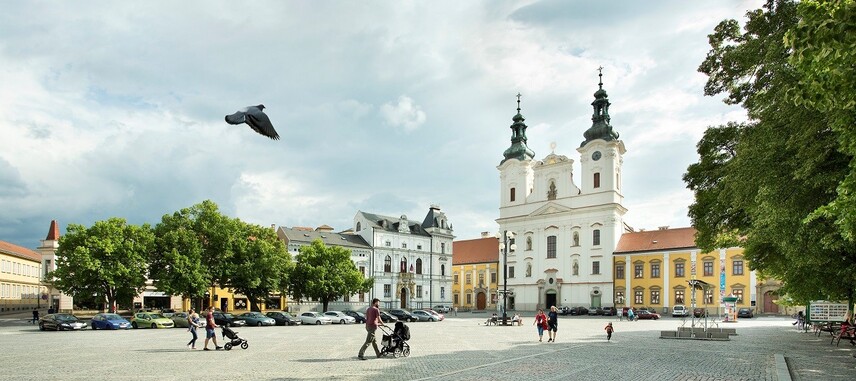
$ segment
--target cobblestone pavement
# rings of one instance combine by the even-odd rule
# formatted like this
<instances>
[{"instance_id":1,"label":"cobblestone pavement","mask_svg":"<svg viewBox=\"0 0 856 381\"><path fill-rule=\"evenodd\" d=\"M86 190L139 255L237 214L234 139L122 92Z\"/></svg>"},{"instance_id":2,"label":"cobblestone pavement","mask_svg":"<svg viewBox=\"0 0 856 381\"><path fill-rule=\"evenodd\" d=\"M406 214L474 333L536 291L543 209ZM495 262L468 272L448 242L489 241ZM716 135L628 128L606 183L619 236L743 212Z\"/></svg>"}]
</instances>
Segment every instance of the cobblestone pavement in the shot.
<instances>
[{"instance_id":1,"label":"cobblestone pavement","mask_svg":"<svg viewBox=\"0 0 856 381\"><path fill-rule=\"evenodd\" d=\"M0 319L0 341L4 348L0 368L0 380L172 380L176 379L283 380L343 379L350 380L635 380L776 380L774 353L784 355L794 380L851 380L856 378L856 352L850 344L830 345L828 333L820 337L796 331L785 318L757 318L719 325L736 328L738 334L729 341L708 341L659 339L659 330L674 330L683 323L680 319L629 322L601 317L561 317L557 343L539 342L530 316L524 326L484 326L485 316L462 314L437 323L411 323L411 357L358 360L356 354L365 336L363 325L276 327L248 327L237 330L250 343L247 350L216 351L188 350L185 346L190 334L184 329L62 332L42 332L21 320ZM607 342L603 326L611 320L616 329L611 342Z\"/></svg>"}]
</instances>

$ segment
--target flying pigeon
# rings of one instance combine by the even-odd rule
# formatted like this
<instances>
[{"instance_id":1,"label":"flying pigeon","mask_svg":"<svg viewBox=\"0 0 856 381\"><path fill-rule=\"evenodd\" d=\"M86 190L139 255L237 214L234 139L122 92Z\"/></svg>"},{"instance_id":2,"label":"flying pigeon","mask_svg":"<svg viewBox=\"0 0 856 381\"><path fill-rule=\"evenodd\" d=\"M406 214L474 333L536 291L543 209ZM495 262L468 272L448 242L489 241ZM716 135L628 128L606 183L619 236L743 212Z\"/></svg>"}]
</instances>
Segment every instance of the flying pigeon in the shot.
<instances>
[{"instance_id":1,"label":"flying pigeon","mask_svg":"<svg viewBox=\"0 0 856 381\"><path fill-rule=\"evenodd\" d=\"M225 117L226 122L233 125L238 125L244 123L248 124L253 130L262 135L270 138L274 140L279 140L279 136L272 125L269 118L262 110L266 107L262 104L255 106L249 106L235 113Z\"/></svg>"}]
</instances>

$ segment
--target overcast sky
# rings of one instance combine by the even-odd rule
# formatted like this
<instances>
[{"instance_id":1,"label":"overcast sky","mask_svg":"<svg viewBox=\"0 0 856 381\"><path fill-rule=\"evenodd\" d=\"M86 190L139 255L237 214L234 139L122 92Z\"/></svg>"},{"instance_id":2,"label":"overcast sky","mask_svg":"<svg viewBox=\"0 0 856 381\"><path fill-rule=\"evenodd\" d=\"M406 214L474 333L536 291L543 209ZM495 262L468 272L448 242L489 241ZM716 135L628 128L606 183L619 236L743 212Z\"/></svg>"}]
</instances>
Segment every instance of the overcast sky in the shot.
<instances>
[{"instance_id":1,"label":"overcast sky","mask_svg":"<svg viewBox=\"0 0 856 381\"><path fill-rule=\"evenodd\" d=\"M556 142L556 153L575 159L575 183L580 184L578 147L591 123L593 94L597 89L597 68L603 65L603 83L610 96L612 124L626 145L623 186L627 224L637 228L690 226L687 209L693 198L680 177L697 158L694 147L706 127L746 118L743 110L702 94L706 77L696 71L709 48L706 37L718 22L729 17L744 21L746 11L760 7L760 1L449 1L250 1L0 2L0 239L34 249L46 235L51 220L88 225L115 216L153 225L164 215L211 198L228 215L265 226L332 226L338 231L350 228L358 210L422 221L430 204L438 204L452 223L458 240L498 230L499 164L509 143L517 93L521 93L530 147L541 160ZM225 124L223 117L246 106L262 104L283 140L271 141L246 127Z\"/></svg>"}]
</instances>

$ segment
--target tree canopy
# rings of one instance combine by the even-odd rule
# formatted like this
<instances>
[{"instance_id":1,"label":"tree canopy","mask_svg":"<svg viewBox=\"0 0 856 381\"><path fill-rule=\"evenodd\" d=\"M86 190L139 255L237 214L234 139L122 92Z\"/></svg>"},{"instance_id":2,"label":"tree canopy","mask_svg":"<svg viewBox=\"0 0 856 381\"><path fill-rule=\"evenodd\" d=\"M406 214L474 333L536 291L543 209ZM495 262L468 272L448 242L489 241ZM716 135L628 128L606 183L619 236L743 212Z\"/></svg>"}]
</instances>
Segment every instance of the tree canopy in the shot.
<instances>
[{"instance_id":1,"label":"tree canopy","mask_svg":"<svg viewBox=\"0 0 856 381\"><path fill-rule=\"evenodd\" d=\"M299 300L301 298L311 298L319 300L323 306L323 311L327 311L329 302L340 297L370 290L373 283L373 278L366 278L356 267L350 257L351 251L342 247L326 246L320 239L316 239L311 245L302 247L296 258L290 281L290 289L292 296Z\"/></svg>"},{"instance_id":2,"label":"tree canopy","mask_svg":"<svg viewBox=\"0 0 856 381\"><path fill-rule=\"evenodd\" d=\"M283 243L278 238L272 229L236 221L238 227L236 231L237 236L233 243L233 256L230 265L230 276L228 284L233 290L246 296L250 302L252 311L260 311L258 304L274 291L279 291L284 293L287 288L289 276L292 266L290 254L286 251Z\"/></svg>"},{"instance_id":3,"label":"tree canopy","mask_svg":"<svg viewBox=\"0 0 856 381\"><path fill-rule=\"evenodd\" d=\"M854 176L852 145L856 144L856 136L833 126L847 119L838 112L822 112L829 105L813 95L821 91L825 80L814 78L818 66L831 66L821 60L804 61L795 52L809 58L818 45L800 29L807 23L832 27L824 22L831 16L804 17L806 12L817 8L787 0L769 0L762 9L749 11L743 32L736 20L723 20L708 37L711 49L698 70L709 76L705 89L705 95L725 94L725 103L740 105L746 109L749 121L709 127L698 144L699 162L689 167L683 178L696 197L689 214L698 231L697 244L704 250L733 245L739 241L752 268L784 282L782 290L797 302L830 298L851 298L856 282L856 246L846 227L854 209L848 206L847 182ZM852 88L846 96L854 97Z\"/></svg>"},{"instance_id":4,"label":"tree canopy","mask_svg":"<svg viewBox=\"0 0 856 381\"><path fill-rule=\"evenodd\" d=\"M123 218L111 218L105 221L98 221L88 228L77 224L69 224L65 235L60 238L58 249L56 253L57 269L47 275L56 288L67 294L90 297L94 294L105 296L111 309L115 307L117 299L122 296L138 294L145 287L149 256L154 248L154 235L149 225L136 226L127 224Z\"/></svg>"}]
</instances>

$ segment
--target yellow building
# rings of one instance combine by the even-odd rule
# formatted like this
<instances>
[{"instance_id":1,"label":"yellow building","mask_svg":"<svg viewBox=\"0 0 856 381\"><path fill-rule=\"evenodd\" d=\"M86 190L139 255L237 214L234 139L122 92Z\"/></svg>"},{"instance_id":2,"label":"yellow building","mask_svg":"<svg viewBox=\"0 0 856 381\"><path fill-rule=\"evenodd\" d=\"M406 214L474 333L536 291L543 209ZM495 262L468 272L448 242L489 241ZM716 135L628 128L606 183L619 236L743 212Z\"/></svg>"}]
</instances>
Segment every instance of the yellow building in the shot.
<instances>
[{"instance_id":1,"label":"yellow building","mask_svg":"<svg viewBox=\"0 0 856 381\"><path fill-rule=\"evenodd\" d=\"M736 307L755 307L756 278L754 272L750 271L743 255L743 249L738 247L717 249L711 252L702 252L696 247L694 239L696 231L693 227L670 229L663 227L657 230L624 233L613 255L614 277L614 287L616 307L648 307L662 313L669 313L674 305L684 305L689 308L698 307L716 308L721 307L722 298L731 295L738 297ZM704 290L694 290L687 281L700 280L710 285Z\"/></svg>"},{"instance_id":2,"label":"yellow building","mask_svg":"<svg viewBox=\"0 0 856 381\"><path fill-rule=\"evenodd\" d=\"M494 237L484 237L477 239L457 241L453 241L453 261L452 272L453 278L452 287L453 305L461 310L497 310L502 301L498 270L499 262L499 240Z\"/></svg>"},{"instance_id":3,"label":"yellow building","mask_svg":"<svg viewBox=\"0 0 856 381\"><path fill-rule=\"evenodd\" d=\"M38 307L43 307L47 306L47 300L43 302L41 298L44 292L44 288L40 283L42 272L41 262L42 258L41 254L29 249L0 240L0 311L19 311L32 310Z\"/></svg>"}]
</instances>

